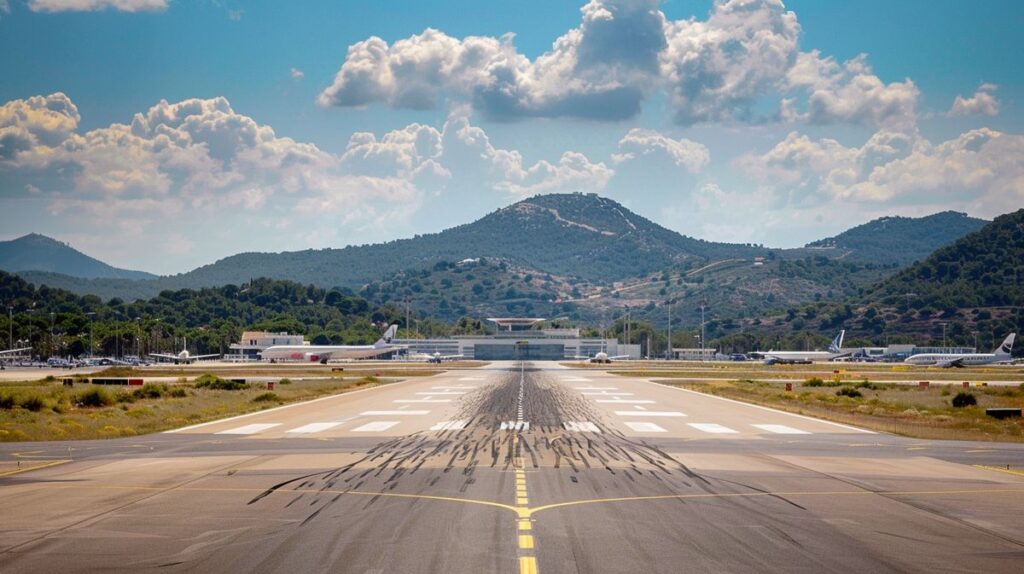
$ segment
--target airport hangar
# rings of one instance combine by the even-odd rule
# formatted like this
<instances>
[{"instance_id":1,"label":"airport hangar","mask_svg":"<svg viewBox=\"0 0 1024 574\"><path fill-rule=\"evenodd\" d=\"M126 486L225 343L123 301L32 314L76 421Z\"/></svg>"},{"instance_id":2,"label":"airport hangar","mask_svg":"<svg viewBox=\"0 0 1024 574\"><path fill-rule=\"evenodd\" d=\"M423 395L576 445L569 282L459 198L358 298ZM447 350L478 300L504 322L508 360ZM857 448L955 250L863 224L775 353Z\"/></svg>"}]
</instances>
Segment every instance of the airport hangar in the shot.
<instances>
[{"instance_id":1,"label":"airport hangar","mask_svg":"<svg viewBox=\"0 0 1024 574\"><path fill-rule=\"evenodd\" d=\"M639 359L641 351L639 344L624 344L615 339L581 337L579 329L534 329L535 325L545 320L541 318L490 318L486 320L494 325L494 333L482 335L467 335L448 338L424 339L396 338L391 342L407 349L395 358L402 358L406 355L425 355L460 356L465 359L490 360L569 360L579 357L592 357L601 351L611 356L626 356ZM235 361L249 361L258 360L260 351L275 344L309 344L299 335L280 333L246 332L240 343L234 344L225 359Z\"/></svg>"}]
</instances>

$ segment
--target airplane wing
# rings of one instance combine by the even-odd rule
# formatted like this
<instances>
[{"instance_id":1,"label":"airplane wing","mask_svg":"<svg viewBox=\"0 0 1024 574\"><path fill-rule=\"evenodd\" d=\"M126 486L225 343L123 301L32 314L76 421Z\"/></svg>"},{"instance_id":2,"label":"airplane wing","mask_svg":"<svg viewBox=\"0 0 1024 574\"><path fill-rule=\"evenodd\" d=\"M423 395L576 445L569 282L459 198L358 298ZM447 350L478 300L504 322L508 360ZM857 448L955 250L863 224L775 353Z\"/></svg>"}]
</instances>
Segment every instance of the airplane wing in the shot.
<instances>
[{"instance_id":1,"label":"airplane wing","mask_svg":"<svg viewBox=\"0 0 1024 574\"><path fill-rule=\"evenodd\" d=\"M12 349L8 350L0 351L0 356L4 355L15 354L23 353L31 350L31 348L22 348L18 349Z\"/></svg>"},{"instance_id":2,"label":"airplane wing","mask_svg":"<svg viewBox=\"0 0 1024 574\"><path fill-rule=\"evenodd\" d=\"M190 360L200 360L210 358L219 357L222 355L218 354L207 354L205 355L188 356Z\"/></svg>"},{"instance_id":3,"label":"airplane wing","mask_svg":"<svg viewBox=\"0 0 1024 574\"><path fill-rule=\"evenodd\" d=\"M608 359L611 360L626 360L630 358L630 356L628 355L621 355L617 356L609 356Z\"/></svg>"},{"instance_id":4,"label":"airplane wing","mask_svg":"<svg viewBox=\"0 0 1024 574\"><path fill-rule=\"evenodd\" d=\"M164 354L154 353L150 353L149 356L156 358L170 360L177 360L180 358L176 355Z\"/></svg>"}]
</instances>

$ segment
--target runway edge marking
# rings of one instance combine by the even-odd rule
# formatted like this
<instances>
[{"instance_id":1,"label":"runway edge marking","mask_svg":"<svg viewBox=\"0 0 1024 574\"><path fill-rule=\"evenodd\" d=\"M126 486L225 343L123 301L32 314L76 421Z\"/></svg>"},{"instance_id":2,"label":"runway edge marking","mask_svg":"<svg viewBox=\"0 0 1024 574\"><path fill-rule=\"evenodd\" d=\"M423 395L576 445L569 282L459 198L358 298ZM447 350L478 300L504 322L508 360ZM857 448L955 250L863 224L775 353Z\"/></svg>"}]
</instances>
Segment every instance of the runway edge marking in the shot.
<instances>
[{"instance_id":1,"label":"runway edge marking","mask_svg":"<svg viewBox=\"0 0 1024 574\"><path fill-rule=\"evenodd\" d=\"M741 401L685 389L670 385L659 383L641 378L635 378L635 379L646 383L700 396L706 397L737 404L753 408L781 414L815 422L826 424L853 431L868 434L878 434L877 432L818 418L807 416Z\"/></svg>"}]
</instances>

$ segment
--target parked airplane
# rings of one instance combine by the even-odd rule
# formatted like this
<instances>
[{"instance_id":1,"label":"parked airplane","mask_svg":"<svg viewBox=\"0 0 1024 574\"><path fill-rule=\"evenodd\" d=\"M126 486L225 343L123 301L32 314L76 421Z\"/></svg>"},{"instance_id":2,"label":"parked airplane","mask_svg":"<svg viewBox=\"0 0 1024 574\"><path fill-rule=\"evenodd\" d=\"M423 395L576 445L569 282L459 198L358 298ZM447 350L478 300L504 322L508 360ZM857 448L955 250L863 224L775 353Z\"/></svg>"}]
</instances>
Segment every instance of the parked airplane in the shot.
<instances>
[{"instance_id":1,"label":"parked airplane","mask_svg":"<svg viewBox=\"0 0 1024 574\"><path fill-rule=\"evenodd\" d=\"M814 361L828 361L848 356L852 353L848 351L844 352L842 348L843 342L845 335L845 330L842 330L836 338L830 344L827 351L770 351L755 353L751 353L751 356L757 358L764 358L768 364L808 364Z\"/></svg>"},{"instance_id":2,"label":"parked airplane","mask_svg":"<svg viewBox=\"0 0 1024 574\"><path fill-rule=\"evenodd\" d=\"M4 368L5 364L12 363L16 360L23 359L25 358L25 353L30 353L32 349L31 347L25 347L27 348L12 349L0 351L0 368Z\"/></svg>"},{"instance_id":3,"label":"parked airplane","mask_svg":"<svg viewBox=\"0 0 1024 574\"><path fill-rule=\"evenodd\" d=\"M187 348L187 338L184 342L184 349L180 352L176 354L170 354L150 353L149 356L164 361L171 361L175 364L188 364L200 360L205 360L213 358L219 358L221 354L191 355Z\"/></svg>"},{"instance_id":4,"label":"parked airplane","mask_svg":"<svg viewBox=\"0 0 1024 574\"><path fill-rule=\"evenodd\" d=\"M273 362L284 360L319 362L325 365L329 360L370 358L406 348L402 346L391 345L391 341L398 330L398 324L390 326L381 339L371 345L278 345L269 347L261 352L261 356Z\"/></svg>"},{"instance_id":5,"label":"parked airplane","mask_svg":"<svg viewBox=\"0 0 1024 574\"><path fill-rule=\"evenodd\" d=\"M943 368L976 366L1000 363L1007 363L1012 362L1011 352L1015 338L1015 333L1010 333L998 348L991 353L942 354L938 353L923 353L910 356L904 362L917 365L945 367Z\"/></svg>"}]
</instances>

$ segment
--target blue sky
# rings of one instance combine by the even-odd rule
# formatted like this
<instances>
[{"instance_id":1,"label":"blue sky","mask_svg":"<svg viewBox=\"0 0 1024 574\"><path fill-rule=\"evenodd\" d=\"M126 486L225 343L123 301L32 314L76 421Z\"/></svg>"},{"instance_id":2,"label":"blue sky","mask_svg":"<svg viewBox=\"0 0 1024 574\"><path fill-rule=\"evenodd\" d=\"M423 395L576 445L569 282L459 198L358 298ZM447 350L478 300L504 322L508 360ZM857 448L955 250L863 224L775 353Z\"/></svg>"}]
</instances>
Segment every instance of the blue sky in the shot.
<instances>
[{"instance_id":1,"label":"blue sky","mask_svg":"<svg viewBox=\"0 0 1024 574\"><path fill-rule=\"evenodd\" d=\"M182 272L235 252L334 247L406 237L462 223L535 193L595 190L680 233L707 239L797 246L885 214L920 215L950 208L989 218L1024 205L1022 82L1014 60L1021 51L1021 2L884 1L837 2L758 0L535 2L246 2L222 0L0 0L0 239L38 232L57 237L113 264L161 273Z\"/></svg>"}]
</instances>

